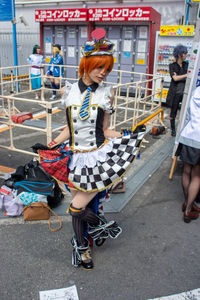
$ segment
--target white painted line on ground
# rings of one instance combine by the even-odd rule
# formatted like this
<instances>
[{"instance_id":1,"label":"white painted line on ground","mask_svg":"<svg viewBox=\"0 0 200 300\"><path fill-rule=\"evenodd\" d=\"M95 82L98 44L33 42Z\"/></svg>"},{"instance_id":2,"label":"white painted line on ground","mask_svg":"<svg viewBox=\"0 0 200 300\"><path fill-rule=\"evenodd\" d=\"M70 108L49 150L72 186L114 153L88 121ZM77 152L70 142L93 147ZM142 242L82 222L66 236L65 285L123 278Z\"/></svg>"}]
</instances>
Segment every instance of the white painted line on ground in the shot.
<instances>
[{"instance_id":1,"label":"white painted line on ground","mask_svg":"<svg viewBox=\"0 0 200 300\"><path fill-rule=\"evenodd\" d=\"M0 226L15 225L31 225L46 224L47 227L48 225L49 220L31 221L24 221L24 217L23 216L13 217L3 217L3 215L1 218L1 214L4 214L0 210ZM71 223L71 216L69 215L65 215L67 216L59 216L62 222L65 223ZM56 217L52 217L51 219L51 223L53 224L57 224L58 222L57 218Z\"/></svg>"},{"instance_id":2,"label":"white painted line on ground","mask_svg":"<svg viewBox=\"0 0 200 300\"><path fill-rule=\"evenodd\" d=\"M1 130L2 129L7 127L7 125L3 124L4 125L0 125Z\"/></svg>"},{"instance_id":3,"label":"white painted line on ground","mask_svg":"<svg viewBox=\"0 0 200 300\"><path fill-rule=\"evenodd\" d=\"M41 111L37 113L33 114L33 118L35 118L41 115L46 114L46 111L44 110L42 111ZM57 107L53 107L52 110L53 112L59 108Z\"/></svg>"},{"instance_id":4,"label":"white painted line on ground","mask_svg":"<svg viewBox=\"0 0 200 300\"><path fill-rule=\"evenodd\" d=\"M45 291L41 291L39 292L40 298L40 300L75 300L79 300L79 299L76 286L74 284L73 286L65 288L59 289L49 290Z\"/></svg>"},{"instance_id":5,"label":"white painted line on ground","mask_svg":"<svg viewBox=\"0 0 200 300\"><path fill-rule=\"evenodd\" d=\"M33 118L34 118L46 113L45 110L43 111L41 111L37 113L33 114Z\"/></svg>"},{"instance_id":6,"label":"white painted line on ground","mask_svg":"<svg viewBox=\"0 0 200 300\"><path fill-rule=\"evenodd\" d=\"M147 299L150 300L200 300L200 288L197 289L185 292L178 294L176 294L168 296L161 297L152 299Z\"/></svg>"}]
</instances>

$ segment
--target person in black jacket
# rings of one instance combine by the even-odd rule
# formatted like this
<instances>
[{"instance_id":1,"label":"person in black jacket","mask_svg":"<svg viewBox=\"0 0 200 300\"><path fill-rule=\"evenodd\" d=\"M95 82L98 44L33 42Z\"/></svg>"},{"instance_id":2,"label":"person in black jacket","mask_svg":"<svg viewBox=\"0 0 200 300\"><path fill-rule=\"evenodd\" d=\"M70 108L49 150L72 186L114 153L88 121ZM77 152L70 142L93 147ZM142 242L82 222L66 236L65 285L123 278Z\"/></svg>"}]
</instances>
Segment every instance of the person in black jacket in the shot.
<instances>
[{"instance_id":1,"label":"person in black jacket","mask_svg":"<svg viewBox=\"0 0 200 300\"><path fill-rule=\"evenodd\" d=\"M172 79L170 85L166 101L168 106L171 107L170 117L171 129L171 134L172 136L176 136L175 124L175 120L177 113L178 107L182 100L187 74L188 66L188 62L185 61L187 56L187 47L184 46L180 44L174 48L173 55L175 59L175 62L171 63L169 66L170 75Z\"/></svg>"}]
</instances>

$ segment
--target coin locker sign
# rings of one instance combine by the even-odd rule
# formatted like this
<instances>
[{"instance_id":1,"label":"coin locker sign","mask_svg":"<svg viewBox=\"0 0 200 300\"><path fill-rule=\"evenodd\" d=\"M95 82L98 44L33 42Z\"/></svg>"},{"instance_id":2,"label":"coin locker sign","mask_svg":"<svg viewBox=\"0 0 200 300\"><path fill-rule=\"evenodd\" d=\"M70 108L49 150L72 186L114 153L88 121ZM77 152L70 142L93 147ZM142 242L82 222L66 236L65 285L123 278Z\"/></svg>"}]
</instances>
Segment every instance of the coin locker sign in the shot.
<instances>
[{"instance_id":1,"label":"coin locker sign","mask_svg":"<svg viewBox=\"0 0 200 300\"><path fill-rule=\"evenodd\" d=\"M0 21L12 21L13 18L12 7L13 0L1 0L0 3Z\"/></svg>"},{"instance_id":2,"label":"coin locker sign","mask_svg":"<svg viewBox=\"0 0 200 300\"><path fill-rule=\"evenodd\" d=\"M91 21L149 21L151 18L151 7L119 7L115 8L89 8L88 13L88 20Z\"/></svg>"},{"instance_id":3,"label":"coin locker sign","mask_svg":"<svg viewBox=\"0 0 200 300\"><path fill-rule=\"evenodd\" d=\"M35 21L38 22L58 22L77 21L87 21L87 9L82 8L84 9L57 9L39 10L35 10Z\"/></svg>"}]
</instances>

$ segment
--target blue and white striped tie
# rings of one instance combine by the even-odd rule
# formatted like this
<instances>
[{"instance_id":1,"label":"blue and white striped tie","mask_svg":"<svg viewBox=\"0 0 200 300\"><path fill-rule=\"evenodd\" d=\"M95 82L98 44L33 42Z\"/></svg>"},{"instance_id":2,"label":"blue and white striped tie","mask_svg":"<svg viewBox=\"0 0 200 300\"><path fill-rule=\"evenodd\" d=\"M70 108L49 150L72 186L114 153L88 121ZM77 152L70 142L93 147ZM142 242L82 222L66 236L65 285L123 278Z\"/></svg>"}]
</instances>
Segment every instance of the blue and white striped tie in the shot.
<instances>
[{"instance_id":1,"label":"blue and white striped tie","mask_svg":"<svg viewBox=\"0 0 200 300\"><path fill-rule=\"evenodd\" d=\"M79 117L81 120L85 120L89 117L90 113L90 101L92 94L92 89L89 87L87 87L87 91L85 96L83 100L82 101L81 106L79 112Z\"/></svg>"}]
</instances>

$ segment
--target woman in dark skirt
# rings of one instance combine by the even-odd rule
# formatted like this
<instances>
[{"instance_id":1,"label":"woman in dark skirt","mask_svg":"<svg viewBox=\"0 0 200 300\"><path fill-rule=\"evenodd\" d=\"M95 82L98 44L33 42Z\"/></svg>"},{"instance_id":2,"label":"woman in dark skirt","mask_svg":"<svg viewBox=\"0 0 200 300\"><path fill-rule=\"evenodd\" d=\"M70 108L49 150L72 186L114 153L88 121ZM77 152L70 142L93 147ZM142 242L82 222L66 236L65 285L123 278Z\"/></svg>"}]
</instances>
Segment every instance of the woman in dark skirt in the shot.
<instances>
[{"instance_id":1,"label":"woman in dark skirt","mask_svg":"<svg viewBox=\"0 0 200 300\"><path fill-rule=\"evenodd\" d=\"M179 141L181 145L180 155L180 159L184 162L184 168L182 178L182 183L185 200L182 206L182 210L184 213L184 217L183 215L184 222L188 223L192 220L198 218L200 212L200 208L193 203L199 191L200 187L200 87L197 87L190 101L187 118L186 120L186 124L181 132Z\"/></svg>"}]
</instances>

